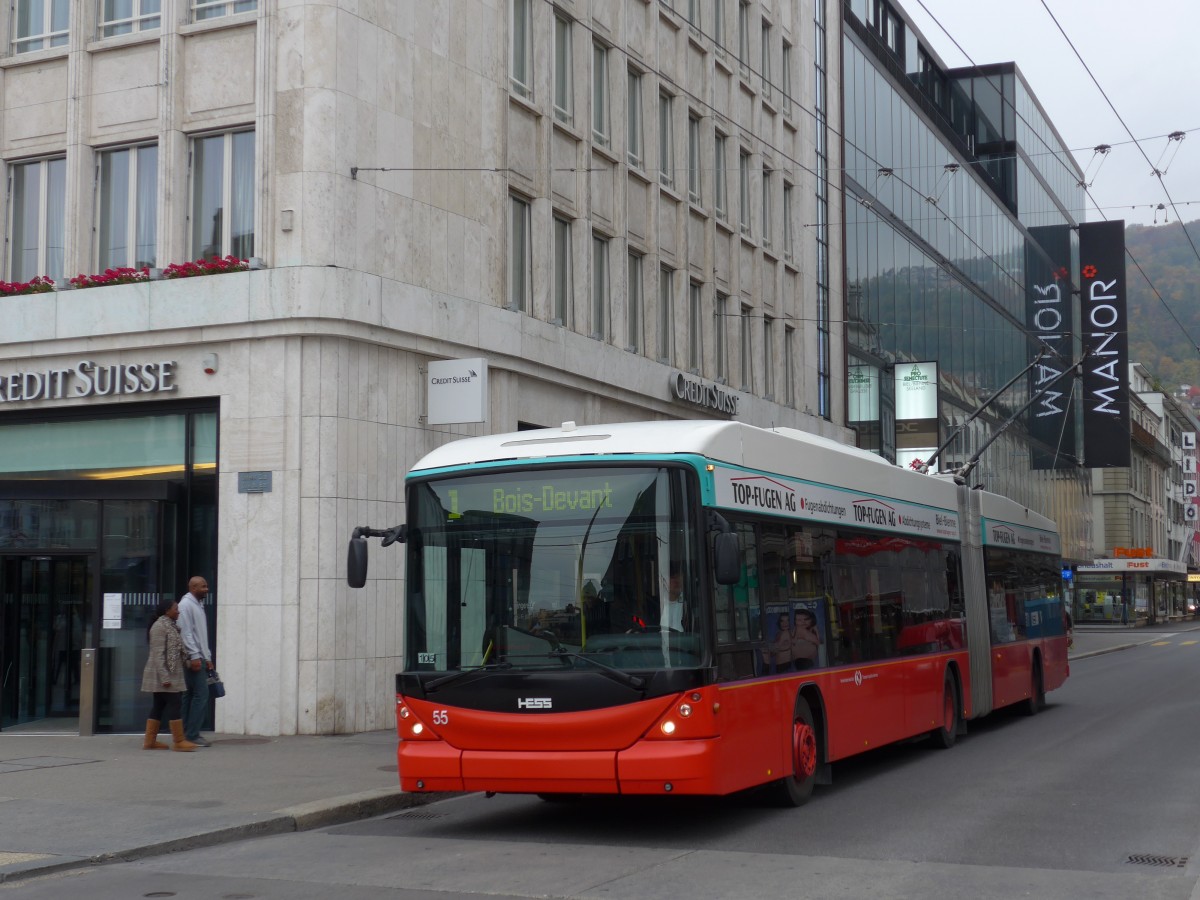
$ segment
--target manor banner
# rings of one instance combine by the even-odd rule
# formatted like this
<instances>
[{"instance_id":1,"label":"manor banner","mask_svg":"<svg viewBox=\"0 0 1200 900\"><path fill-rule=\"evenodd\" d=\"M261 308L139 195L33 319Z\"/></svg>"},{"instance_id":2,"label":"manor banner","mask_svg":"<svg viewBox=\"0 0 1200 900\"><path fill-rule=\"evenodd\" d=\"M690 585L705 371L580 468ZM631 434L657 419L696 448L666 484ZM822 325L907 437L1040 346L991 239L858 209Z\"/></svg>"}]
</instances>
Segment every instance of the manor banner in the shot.
<instances>
[{"instance_id":1,"label":"manor banner","mask_svg":"<svg viewBox=\"0 0 1200 900\"><path fill-rule=\"evenodd\" d=\"M1029 411L1029 429L1033 437L1031 469L1071 468L1078 464L1075 423L1078 412L1078 396L1075 377L1061 377L1074 358L1076 308L1070 274L1071 266L1070 225L1030 227L1027 261L1026 325L1039 342L1038 348L1046 350L1046 355L1030 372L1029 390L1033 403Z\"/></svg>"},{"instance_id":2,"label":"manor banner","mask_svg":"<svg viewBox=\"0 0 1200 900\"><path fill-rule=\"evenodd\" d=\"M1080 224L1079 228L1081 273L1081 313L1084 357L1083 364L1084 453L1085 465L1091 468L1130 466L1130 404L1128 334L1125 253L1125 224L1123 220Z\"/></svg>"}]
</instances>

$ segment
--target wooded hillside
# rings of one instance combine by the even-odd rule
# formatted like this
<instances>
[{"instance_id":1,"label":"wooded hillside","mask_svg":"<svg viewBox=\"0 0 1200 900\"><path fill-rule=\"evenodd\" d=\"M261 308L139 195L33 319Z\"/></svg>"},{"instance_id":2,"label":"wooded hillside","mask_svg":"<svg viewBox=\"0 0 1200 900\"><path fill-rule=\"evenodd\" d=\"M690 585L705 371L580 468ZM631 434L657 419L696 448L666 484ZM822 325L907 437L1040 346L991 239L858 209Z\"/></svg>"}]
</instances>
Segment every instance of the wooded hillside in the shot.
<instances>
[{"instance_id":1,"label":"wooded hillside","mask_svg":"<svg viewBox=\"0 0 1200 900\"><path fill-rule=\"evenodd\" d=\"M1126 230L1126 247L1145 272L1145 277L1127 256L1127 273L1130 360L1143 365L1158 378L1164 388L1171 390L1181 384L1200 385L1200 265L1200 261L1178 222L1157 226L1130 225ZM1187 228L1193 242L1200 248L1200 224L1199 220L1188 223ZM1157 296L1147 281L1147 277L1157 291Z\"/></svg>"}]
</instances>

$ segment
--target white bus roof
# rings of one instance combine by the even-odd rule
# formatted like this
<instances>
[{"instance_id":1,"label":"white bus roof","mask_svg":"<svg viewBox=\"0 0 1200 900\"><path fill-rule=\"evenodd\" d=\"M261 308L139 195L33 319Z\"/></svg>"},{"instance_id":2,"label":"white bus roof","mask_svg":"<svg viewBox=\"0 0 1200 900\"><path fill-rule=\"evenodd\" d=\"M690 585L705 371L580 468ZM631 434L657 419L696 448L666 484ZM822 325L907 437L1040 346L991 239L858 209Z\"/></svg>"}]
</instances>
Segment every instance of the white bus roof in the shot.
<instances>
[{"instance_id":1,"label":"white bus roof","mask_svg":"<svg viewBox=\"0 0 1200 900\"><path fill-rule=\"evenodd\" d=\"M566 423L560 427L459 439L431 451L412 468L413 475L430 470L501 461L551 460L557 457L636 455L643 454L661 457L683 453L761 471L948 510L957 510L956 486L951 476L922 474L893 465L876 454L809 433L789 428L765 429L735 421L703 420L669 420L582 426ZM1006 497L981 491L981 513L985 518L1057 533L1055 522Z\"/></svg>"},{"instance_id":2,"label":"white bus roof","mask_svg":"<svg viewBox=\"0 0 1200 900\"><path fill-rule=\"evenodd\" d=\"M956 508L954 484L897 467L873 453L792 428L765 429L739 422L711 420L671 420L572 427L569 422L563 427L468 438L448 443L426 455L414 467L412 472L506 460L545 460L562 457L650 454L660 457L673 454L689 454L754 469L952 510Z\"/></svg>"}]
</instances>

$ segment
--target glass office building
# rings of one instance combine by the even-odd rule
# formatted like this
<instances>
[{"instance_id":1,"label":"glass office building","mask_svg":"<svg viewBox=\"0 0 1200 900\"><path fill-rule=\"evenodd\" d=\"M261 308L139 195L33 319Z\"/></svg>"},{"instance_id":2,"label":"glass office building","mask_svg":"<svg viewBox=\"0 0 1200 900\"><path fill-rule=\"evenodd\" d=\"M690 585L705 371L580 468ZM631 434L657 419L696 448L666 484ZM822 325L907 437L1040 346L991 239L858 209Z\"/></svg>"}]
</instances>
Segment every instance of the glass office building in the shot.
<instances>
[{"instance_id":1,"label":"glass office building","mask_svg":"<svg viewBox=\"0 0 1200 900\"><path fill-rule=\"evenodd\" d=\"M1079 465L1078 393L1065 379L1059 385L1061 414L1053 434L1031 428L1032 414L1020 411L1035 389L1033 380L1060 365L1052 356L1044 367L1022 375L1046 339L1063 358L1078 356L1078 311L1071 298L1071 273L1078 270L1078 239L1073 227L1083 208L1082 174L1014 63L950 70L897 7L882 0L850 0L844 16L845 204L848 424L856 431L858 444L903 465L960 431L939 459L941 470L957 467L985 447L970 480L1055 518L1061 528L1065 558L1091 560L1089 476ZM917 434L896 406L896 380L926 361L936 363L937 411L934 431ZM1063 305L1035 321L1035 299L1043 297L1048 284Z\"/></svg>"}]
</instances>

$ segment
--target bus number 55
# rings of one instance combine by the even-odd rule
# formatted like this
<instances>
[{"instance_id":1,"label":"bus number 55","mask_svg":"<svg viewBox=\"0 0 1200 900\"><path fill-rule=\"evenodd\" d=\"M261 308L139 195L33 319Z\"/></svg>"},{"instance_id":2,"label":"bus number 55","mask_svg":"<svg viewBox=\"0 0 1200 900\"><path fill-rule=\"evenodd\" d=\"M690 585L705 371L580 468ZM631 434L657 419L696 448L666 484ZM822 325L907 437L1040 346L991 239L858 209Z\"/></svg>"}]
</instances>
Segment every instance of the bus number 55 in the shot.
<instances>
[{"instance_id":1,"label":"bus number 55","mask_svg":"<svg viewBox=\"0 0 1200 900\"><path fill-rule=\"evenodd\" d=\"M447 725L449 721L448 710L444 709L435 709L432 713L432 721L434 725Z\"/></svg>"}]
</instances>

